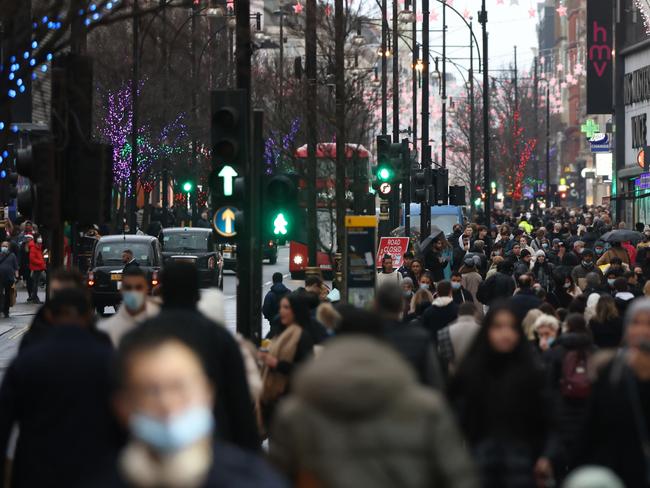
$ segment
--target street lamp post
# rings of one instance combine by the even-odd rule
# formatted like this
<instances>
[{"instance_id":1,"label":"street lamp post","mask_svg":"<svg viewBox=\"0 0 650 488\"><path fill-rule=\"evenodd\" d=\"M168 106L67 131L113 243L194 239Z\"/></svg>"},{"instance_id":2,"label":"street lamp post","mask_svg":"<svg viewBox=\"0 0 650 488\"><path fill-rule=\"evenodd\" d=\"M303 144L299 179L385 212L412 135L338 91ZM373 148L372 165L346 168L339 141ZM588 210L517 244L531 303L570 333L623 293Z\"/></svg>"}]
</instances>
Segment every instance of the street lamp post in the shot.
<instances>
[{"instance_id":1,"label":"street lamp post","mask_svg":"<svg viewBox=\"0 0 650 488\"><path fill-rule=\"evenodd\" d=\"M488 228L490 227L491 219L491 191L487 191L490 186L490 158L489 125L489 78L488 47L488 36L487 29L488 15L486 9L486 1L482 0L482 8L479 14L479 21L482 25L483 57L483 131L484 183L483 187L486 189L485 206L485 221Z\"/></svg>"},{"instance_id":2,"label":"street lamp post","mask_svg":"<svg viewBox=\"0 0 650 488\"><path fill-rule=\"evenodd\" d=\"M447 4L445 0L442 4L442 21L443 25L442 30L442 94L441 98L442 106L441 122L442 126L441 141L442 146L441 149L441 157L442 167L446 169L447 131L447 124L446 120L447 110L446 81L446 32L447 28L446 23L446 10Z\"/></svg>"},{"instance_id":3,"label":"street lamp post","mask_svg":"<svg viewBox=\"0 0 650 488\"><path fill-rule=\"evenodd\" d=\"M422 28L422 59L423 63L422 70L422 104L421 157L421 168L426 169L430 168L429 126L429 77L430 65L429 42L429 0L422 0L422 13L423 17ZM429 202L429 197L425 202L421 204L421 217L420 219L421 241L430 236L431 208Z\"/></svg>"},{"instance_id":4,"label":"street lamp post","mask_svg":"<svg viewBox=\"0 0 650 488\"><path fill-rule=\"evenodd\" d=\"M134 0L133 5L133 44L132 48L133 54L133 61L131 87L132 105L131 149L130 188L130 192L128 218L129 225L131 232L136 233L137 218L136 216L137 206L137 169L138 147L137 141L138 123L138 91L139 69L139 51L138 47L139 43L139 0Z\"/></svg>"},{"instance_id":5,"label":"street lamp post","mask_svg":"<svg viewBox=\"0 0 650 488\"><path fill-rule=\"evenodd\" d=\"M476 187L475 134L475 112L474 89L473 51L473 24L470 17L470 66L469 70L470 122L469 132L470 156L470 180L471 184L470 193L470 207L474 212L474 204L476 192Z\"/></svg>"},{"instance_id":6,"label":"street lamp post","mask_svg":"<svg viewBox=\"0 0 650 488\"><path fill-rule=\"evenodd\" d=\"M550 208L551 204L550 173L550 102L550 87L547 81L546 94L546 208Z\"/></svg>"},{"instance_id":7,"label":"street lamp post","mask_svg":"<svg viewBox=\"0 0 650 488\"><path fill-rule=\"evenodd\" d=\"M382 12L382 21L381 56L382 56L381 67L381 129L382 135L387 135L387 49L387 37L388 33L387 18L387 0L382 0L381 6Z\"/></svg>"}]
</instances>

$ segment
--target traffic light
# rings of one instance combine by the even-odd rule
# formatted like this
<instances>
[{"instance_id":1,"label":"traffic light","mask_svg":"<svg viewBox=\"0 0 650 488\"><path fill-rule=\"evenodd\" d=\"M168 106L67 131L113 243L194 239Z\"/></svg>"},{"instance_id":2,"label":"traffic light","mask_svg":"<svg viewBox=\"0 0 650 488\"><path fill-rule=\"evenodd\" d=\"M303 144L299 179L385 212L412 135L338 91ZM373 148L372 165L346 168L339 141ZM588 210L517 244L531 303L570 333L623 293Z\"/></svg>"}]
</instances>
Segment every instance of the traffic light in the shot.
<instances>
[{"instance_id":1,"label":"traffic light","mask_svg":"<svg viewBox=\"0 0 650 488\"><path fill-rule=\"evenodd\" d=\"M263 227L262 238L271 237L283 239L289 238L294 232L298 218L299 211L299 207L297 199L298 195L298 187L296 175L284 174L279 174L270 177L264 186L263 197L264 206L263 219Z\"/></svg>"},{"instance_id":2,"label":"traffic light","mask_svg":"<svg viewBox=\"0 0 650 488\"><path fill-rule=\"evenodd\" d=\"M15 170L15 153L13 144L9 144L6 149L0 155L0 202L3 206L7 205L17 197L17 188L18 176Z\"/></svg>"},{"instance_id":3,"label":"traffic light","mask_svg":"<svg viewBox=\"0 0 650 488\"><path fill-rule=\"evenodd\" d=\"M379 193L381 198L388 198L392 192L393 187L395 183L396 171L391 155L391 137L386 135L381 135L376 138L377 144L377 164L373 169L373 177L372 188Z\"/></svg>"},{"instance_id":4,"label":"traffic light","mask_svg":"<svg viewBox=\"0 0 650 488\"><path fill-rule=\"evenodd\" d=\"M432 169L428 168L418 170L414 173L413 180L413 201L416 203L425 203L429 202L429 189L431 186Z\"/></svg>"},{"instance_id":5,"label":"traffic light","mask_svg":"<svg viewBox=\"0 0 650 488\"><path fill-rule=\"evenodd\" d=\"M29 145L23 148L19 148L16 153L16 169L18 174L30 180L30 185L28 189L18 194L18 211L24 216L32 219L45 226L52 226L61 221L60 189L57 183L55 147L54 143L49 141Z\"/></svg>"},{"instance_id":6,"label":"traffic light","mask_svg":"<svg viewBox=\"0 0 650 488\"><path fill-rule=\"evenodd\" d=\"M448 205L448 170L443 168L433 169L433 183L435 192L434 205Z\"/></svg>"},{"instance_id":7,"label":"traffic light","mask_svg":"<svg viewBox=\"0 0 650 488\"><path fill-rule=\"evenodd\" d=\"M182 185L182 190L186 193L191 193L194 187L193 183L190 181L185 181Z\"/></svg>"}]
</instances>

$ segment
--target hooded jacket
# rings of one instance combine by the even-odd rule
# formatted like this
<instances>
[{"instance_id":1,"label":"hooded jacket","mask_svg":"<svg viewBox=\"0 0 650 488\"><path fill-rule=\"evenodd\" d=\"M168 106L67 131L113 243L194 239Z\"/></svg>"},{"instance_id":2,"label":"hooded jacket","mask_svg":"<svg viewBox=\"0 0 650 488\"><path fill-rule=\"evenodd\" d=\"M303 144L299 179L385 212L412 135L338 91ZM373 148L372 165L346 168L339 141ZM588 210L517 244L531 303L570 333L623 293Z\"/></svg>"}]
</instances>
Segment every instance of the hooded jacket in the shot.
<instances>
[{"instance_id":1,"label":"hooded jacket","mask_svg":"<svg viewBox=\"0 0 650 488\"><path fill-rule=\"evenodd\" d=\"M272 285L269 292L265 296L262 309L263 315L269 322L273 321L279 311L280 299L291 291L281 282Z\"/></svg>"},{"instance_id":2,"label":"hooded jacket","mask_svg":"<svg viewBox=\"0 0 650 488\"><path fill-rule=\"evenodd\" d=\"M371 338L350 336L331 340L319 357L296 374L292 395L280 406L272 431L270 446L270 457L291 479L313 480L311 486L326 488L409 488L434 486L441 488L471 488L479 486L469 458L445 400L437 393L418 385L413 373L395 351Z\"/></svg>"},{"instance_id":3,"label":"hooded jacket","mask_svg":"<svg viewBox=\"0 0 650 488\"><path fill-rule=\"evenodd\" d=\"M452 297L439 297L434 299L430 307L426 310L422 316L422 325L429 333L435 344L437 344L438 331L444 328L457 318L458 314L458 305L454 303Z\"/></svg>"}]
</instances>

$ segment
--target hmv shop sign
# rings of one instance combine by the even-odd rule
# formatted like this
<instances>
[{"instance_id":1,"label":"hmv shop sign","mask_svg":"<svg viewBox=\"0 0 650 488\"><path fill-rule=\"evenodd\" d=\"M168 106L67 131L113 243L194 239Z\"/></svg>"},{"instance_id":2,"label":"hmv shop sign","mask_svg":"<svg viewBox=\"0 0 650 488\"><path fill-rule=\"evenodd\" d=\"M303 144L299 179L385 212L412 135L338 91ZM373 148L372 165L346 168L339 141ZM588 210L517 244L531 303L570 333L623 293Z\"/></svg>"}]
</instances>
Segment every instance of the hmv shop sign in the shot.
<instances>
[{"instance_id":1,"label":"hmv shop sign","mask_svg":"<svg viewBox=\"0 0 650 488\"><path fill-rule=\"evenodd\" d=\"M587 78L587 114L611 114L613 110L613 5L612 0L587 0L587 50L586 54Z\"/></svg>"}]
</instances>

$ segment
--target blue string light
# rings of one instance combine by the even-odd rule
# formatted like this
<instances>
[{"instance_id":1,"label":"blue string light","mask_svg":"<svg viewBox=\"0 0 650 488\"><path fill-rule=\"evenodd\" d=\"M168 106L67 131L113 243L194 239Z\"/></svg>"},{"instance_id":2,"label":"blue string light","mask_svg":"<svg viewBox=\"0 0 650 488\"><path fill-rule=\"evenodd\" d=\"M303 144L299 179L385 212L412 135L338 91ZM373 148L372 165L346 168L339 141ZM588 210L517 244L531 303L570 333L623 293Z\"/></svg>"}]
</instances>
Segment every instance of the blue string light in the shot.
<instances>
[{"instance_id":1,"label":"blue string light","mask_svg":"<svg viewBox=\"0 0 650 488\"><path fill-rule=\"evenodd\" d=\"M1 122L0 120L0 131L3 130L4 130L5 126L4 122Z\"/></svg>"},{"instance_id":2,"label":"blue string light","mask_svg":"<svg viewBox=\"0 0 650 488\"><path fill-rule=\"evenodd\" d=\"M47 62L48 61L51 61L53 57L51 53L48 53L46 57Z\"/></svg>"},{"instance_id":3,"label":"blue string light","mask_svg":"<svg viewBox=\"0 0 650 488\"><path fill-rule=\"evenodd\" d=\"M2 155L4 158L8 158L9 156L9 152L6 150L4 150L2 154Z\"/></svg>"},{"instance_id":4,"label":"blue string light","mask_svg":"<svg viewBox=\"0 0 650 488\"><path fill-rule=\"evenodd\" d=\"M16 57L15 56L11 56L10 58L10 62L13 63L17 62L16 61Z\"/></svg>"},{"instance_id":5,"label":"blue string light","mask_svg":"<svg viewBox=\"0 0 650 488\"><path fill-rule=\"evenodd\" d=\"M29 59L30 55L29 51L25 51L23 54L23 58L26 60L27 59Z\"/></svg>"},{"instance_id":6,"label":"blue string light","mask_svg":"<svg viewBox=\"0 0 650 488\"><path fill-rule=\"evenodd\" d=\"M43 73L47 72L48 68L47 69L47 65L43 65L41 66L41 70Z\"/></svg>"},{"instance_id":7,"label":"blue string light","mask_svg":"<svg viewBox=\"0 0 650 488\"><path fill-rule=\"evenodd\" d=\"M11 81L13 81L15 77L15 75L13 72L8 75L8 79Z\"/></svg>"},{"instance_id":8,"label":"blue string light","mask_svg":"<svg viewBox=\"0 0 650 488\"><path fill-rule=\"evenodd\" d=\"M31 45L32 49L36 49L38 46L38 42L35 40L34 40Z\"/></svg>"},{"instance_id":9,"label":"blue string light","mask_svg":"<svg viewBox=\"0 0 650 488\"><path fill-rule=\"evenodd\" d=\"M46 16L45 15L42 19L42 23L45 24L47 24L48 20L48 17Z\"/></svg>"},{"instance_id":10,"label":"blue string light","mask_svg":"<svg viewBox=\"0 0 650 488\"><path fill-rule=\"evenodd\" d=\"M86 26L89 26L91 22L91 20L87 18L86 20L85 18L85 22L84 22Z\"/></svg>"},{"instance_id":11,"label":"blue string light","mask_svg":"<svg viewBox=\"0 0 650 488\"><path fill-rule=\"evenodd\" d=\"M98 7L94 4L91 4L89 8L90 8L90 11L95 12L97 8Z\"/></svg>"},{"instance_id":12,"label":"blue string light","mask_svg":"<svg viewBox=\"0 0 650 488\"><path fill-rule=\"evenodd\" d=\"M18 126L15 124L11 126L11 130L13 133L17 133L19 130Z\"/></svg>"},{"instance_id":13,"label":"blue string light","mask_svg":"<svg viewBox=\"0 0 650 488\"><path fill-rule=\"evenodd\" d=\"M22 93L24 93L26 89L25 86L26 85L21 85L19 88L19 92Z\"/></svg>"},{"instance_id":14,"label":"blue string light","mask_svg":"<svg viewBox=\"0 0 650 488\"><path fill-rule=\"evenodd\" d=\"M32 67L36 65L36 60L33 58L32 58L29 63Z\"/></svg>"},{"instance_id":15,"label":"blue string light","mask_svg":"<svg viewBox=\"0 0 650 488\"><path fill-rule=\"evenodd\" d=\"M36 80L37 79L37 75L34 71L31 75L32 80Z\"/></svg>"},{"instance_id":16,"label":"blue string light","mask_svg":"<svg viewBox=\"0 0 650 488\"><path fill-rule=\"evenodd\" d=\"M7 172L3 169L4 170L0 171L0 179L5 179L7 175Z\"/></svg>"},{"instance_id":17,"label":"blue string light","mask_svg":"<svg viewBox=\"0 0 650 488\"><path fill-rule=\"evenodd\" d=\"M23 85L23 81L20 77L16 82L17 86L19 86Z\"/></svg>"},{"instance_id":18,"label":"blue string light","mask_svg":"<svg viewBox=\"0 0 650 488\"><path fill-rule=\"evenodd\" d=\"M113 6L112 2L108 2L105 6L105 7L107 10L111 10Z\"/></svg>"},{"instance_id":19,"label":"blue string light","mask_svg":"<svg viewBox=\"0 0 650 488\"><path fill-rule=\"evenodd\" d=\"M15 98L17 94L17 93L14 89L10 89L8 92L8 96L11 98Z\"/></svg>"},{"instance_id":20,"label":"blue string light","mask_svg":"<svg viewBox=\"0 0 650 488\"><path fill-rule=\"evenodd\" d=\"M100 14L98 13L94 13L92 17L92 19L96 21L100 18Z\"/></svg>"}]
</instances>

